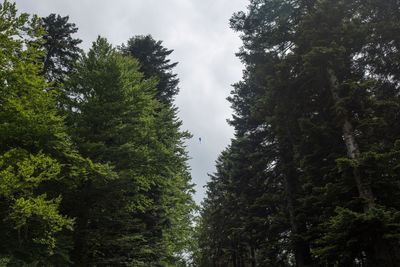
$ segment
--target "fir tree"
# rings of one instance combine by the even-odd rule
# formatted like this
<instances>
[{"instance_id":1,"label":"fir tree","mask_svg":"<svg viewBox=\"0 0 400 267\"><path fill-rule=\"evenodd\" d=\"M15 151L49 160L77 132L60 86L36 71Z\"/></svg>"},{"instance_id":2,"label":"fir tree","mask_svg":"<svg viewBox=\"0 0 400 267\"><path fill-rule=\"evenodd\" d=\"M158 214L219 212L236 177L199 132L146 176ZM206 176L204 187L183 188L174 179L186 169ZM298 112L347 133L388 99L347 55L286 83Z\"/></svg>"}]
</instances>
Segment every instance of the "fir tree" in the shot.
<instances>
[{"instance_id":1,"label":"fir tree","mask_svg":"<svg viewBox=\"0 0 400 267\"><path fill-rule=\"evenodd\" d=\"M42 73L49 81L54 81L59 84L63 82L68 75L74 70L74 65L80 56L81 50L78 46L83 40L73 38L72 35L76 33L78 29L74 23L68 23L69 18L68 16L62 17L60 15L50 14L49 16L42 18L42 22L41 25L45 32L39 47L43 49L45 53L44 54Z\"/></svg>"},{"instance_id":2,"label":"fir tree","mask_svg":"<svg viewBox=\"0 0 400 267\"><path fill-rule=\"evenodd\" d=\"M141 64L140 70L144 75L145 79L153 77L157 78L158 82L156 96L159 101L164 104L172 104L174 98L179 90L178 86L179 80L172 70L178 63L170 63L170 59L167 58L174 50L169 50L162 45L162 41L157 41L153 39L151 35L143 36L138 35L128 40L127 44L120 47L123 54L138 59Z\"/></svg>"}]
</instances>

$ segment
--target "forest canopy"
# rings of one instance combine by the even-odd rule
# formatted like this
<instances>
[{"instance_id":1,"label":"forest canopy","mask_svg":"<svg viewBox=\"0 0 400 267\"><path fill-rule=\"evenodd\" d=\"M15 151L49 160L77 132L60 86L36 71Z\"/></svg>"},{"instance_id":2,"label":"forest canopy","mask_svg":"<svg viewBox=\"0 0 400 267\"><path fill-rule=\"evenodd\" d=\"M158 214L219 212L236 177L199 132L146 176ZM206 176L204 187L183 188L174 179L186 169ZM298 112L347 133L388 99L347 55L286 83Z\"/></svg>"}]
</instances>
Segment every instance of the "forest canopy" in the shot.
<instances>
[{"instance_id":1,"label":"forest canopy","mask_svg":"<svg viewBox=\"0 0 400 267\"><path fill-rule=\"evenodd\" d=\"M18 12L16 4L5 0L0 5L0 238L0 266L68 266L91 267L110 266L289 267L322 266L389 267L400 265L400 1L393 0L249 0L247 8L232 15L229 26L241 37L242 45L237 55L244 67L242 79L233 85L228 100L234 113L228 122L234 128L234 137L217 159L215 171L209 177L206 196L199 210L193 199L194 187L192 183L186 142L193 136L183 129L175 99L180 89L173 51L151 35L133 35L122 44L112 44L106 37L98 36L87 50L81 49L82 40L76 37L79 29L68 17L50 13L45 17ZM198 146L204 145L200 136Z\"/></svg>"},{"instance_id":2,"label":"forest canopy","mask_svg":"<svg viewBox=\"0 0 400 267\"><path fill-rule=\"evenodd\" d=\"M231 28L240 33L243 45L237 55L245 66L242 80L235 84L229 98L234 113L230 123L235 128L235 137L218 159L215 173L211 175L199 221L197 238L199 246L197 261L199 266L399 266L400 224L400 174L399 81L400 51L400 5L398 1L276 0L250 0L247 10L235 13L230 20Z\"/></svg>"},{"instance_id":3,"label":"forest canopy","mask_svg":"<svg viewBox=\"0 0 400 267\"><path fill-rule=\"evenodd\" d=\"M103 37L98 37L87 53L79 48L81 41L73 36L79 29L65 17L53 14L43 18L17 12L15 3L4 1L0 6L0 139L0 234L2 241L0 247L0 266L185 266L192 232L192 217L196 206L191 196L194 192L187 162L188 158L184 143L191 135L182 129L173 100L177 92L178 80L172 70L178 63L169 63L168 57L172 52L150 36L133 36L122 49L116 48ZM139 56L156 55L157 62L146 62Z\"/></svg>"}]
</instances>

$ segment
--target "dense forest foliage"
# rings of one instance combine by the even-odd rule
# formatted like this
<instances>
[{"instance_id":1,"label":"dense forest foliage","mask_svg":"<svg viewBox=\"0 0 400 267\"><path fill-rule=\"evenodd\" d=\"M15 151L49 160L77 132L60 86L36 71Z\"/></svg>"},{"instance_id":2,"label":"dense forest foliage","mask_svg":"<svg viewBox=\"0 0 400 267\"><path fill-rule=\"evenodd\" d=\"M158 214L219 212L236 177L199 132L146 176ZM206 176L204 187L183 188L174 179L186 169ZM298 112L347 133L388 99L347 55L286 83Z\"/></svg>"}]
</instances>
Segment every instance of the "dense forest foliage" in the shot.
<instances>
[{"instance_id":1,"label":"dense forest foliage","mask_svg":"<svg viewBox=\"0 0 400 267\"><path fill-rule=\"evenodd\" d=\"M174 103L179 81L172 69L177 65L167 58L172 52L150 36L134 36L124 46L114 47L100 36L86 53L77 46L82 42L72 36L78 29L68 18L53 14L43 18L18 13L15 4L5 1L0 6L0 238L0 266L185 266L191 241L193 211L197 208L192 199L193 190L184 143L191 135L182 129Z\"/></svg>"},{"instance_id":2,"label":"dense forest foliage","mask_svg":"<svg viewBox=\"0 0 400 267\"><path fill-rule=\"evenodd\" d=\"M231 19L231 27L241 34L243 45L238 55L245 67L242 81L235 84L229 100L235 113L230 121L235 130L235 137L216 162L216 173L211 175L197 228L198 251L195 255L199 266L372 266L400 266L400 18L400 1L389 0L250 0L247 11L235 13Z\"/></svg>"},{"instance_id":3,"label":"dense forest foliage","mask_svg":"<svg viewBox=\"0 0 400 267\"><path fill-rule=\"evenodd\" d=\"M400 1L393 0L250 0L246 11L236 12L231 19L231 28L240 34L243 44L237 55L244 65L243 79L235 84L229 98L234 113L229 122L234 128L235 136L217 160L215 173L211 174L199 216L193 217L196 211L185 143L191 134L182 130L174 100L179 90L179 80L174 71L176 64L167 57L173 52L151 36L134 36L125 43L115 47L100 35L87 52L79 48L81 40L72 36L79 30L68 18L53 13L44 18L17 12L16 5L6 0L0 4L0 238L0 266L196 266L205 267L290 266L359 267L400 266Z\"/></svg>"}]
</instances>

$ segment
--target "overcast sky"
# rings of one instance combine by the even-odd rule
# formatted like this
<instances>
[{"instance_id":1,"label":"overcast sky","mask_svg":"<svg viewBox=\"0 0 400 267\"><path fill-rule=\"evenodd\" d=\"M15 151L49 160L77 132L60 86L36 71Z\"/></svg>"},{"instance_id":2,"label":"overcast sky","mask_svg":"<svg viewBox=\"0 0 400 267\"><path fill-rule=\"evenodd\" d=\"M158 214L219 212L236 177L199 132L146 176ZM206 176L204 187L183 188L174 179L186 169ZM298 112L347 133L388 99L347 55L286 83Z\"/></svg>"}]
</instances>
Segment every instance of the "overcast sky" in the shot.
<instances>
[{"instance_id":1,"label":"overcast sky","mask_svg":"<svg viewBox=\"0 0 400 267\"><path fill-rule=\"evenodd\" d=\"M115 46L125 43L131 36L151 34L155 40L162 40L164 47L174 50L170 58L174 62L179 62L175 70L180 80L180 92L176 99L176 103L180 111L179 116L183 121L183 129L191 132L194 137L187 142L187 149L191 158L189 162L192 172L192 178L197 192L194 197L197 203L201 201L205 194L204 186L208 180L207 173L213 173L215 169L215 161L222 150L229 144L233 134L233 129L227 125L226 120L231 117L231 110L226 98L231 90L231 85L241 79L243 67L235 55L241 44L238 34L229 29L229 19L234 12L246 9L247 0L16 0L17 9L22 12L44 16L54 13L70 17L69 21L75 23L79 30L76 36L83 40L82 46L86 51L98 35L105 37ZM201 136L202 142L198 142Z\"/></svg>"}]
</instances>

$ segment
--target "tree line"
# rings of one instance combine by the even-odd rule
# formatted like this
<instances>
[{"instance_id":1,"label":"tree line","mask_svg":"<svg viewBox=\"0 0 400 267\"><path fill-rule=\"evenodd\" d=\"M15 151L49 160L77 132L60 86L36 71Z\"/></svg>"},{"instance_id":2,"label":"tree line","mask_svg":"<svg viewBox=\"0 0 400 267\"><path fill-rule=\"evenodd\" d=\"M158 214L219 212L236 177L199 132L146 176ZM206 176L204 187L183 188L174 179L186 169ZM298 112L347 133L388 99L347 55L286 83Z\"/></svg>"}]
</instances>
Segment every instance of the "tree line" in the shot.
<instances>
[{"instance_id":1,"label":"tree line","mask_svg":"<svg viewBox=\"0 0 400 267\"><path fill-rule=\"evenodd\" d=\"M182 122L178 118L174 98L178 91L178 79L173 70L177 63L172 63L168 57L172 52L150 36L134 36L124 44L114 48L104 37L98 37L86 53L79 48L80 40L72 36L79 30L68 18L53 14L43 18L17 12L16 5L5 0L0 6L0 214L0 266L185 266L188 250L191 246L192 214L196 207L192 198L193 191L184 142L191 134L181 129Z\"/></svg>"},{"instance_id":2,"label":"tree line","mask_svg":"<svg viewBox=\"0 0 400 267\"><path fill-rule=\"evenodd\" d=\"M358 0L344 1L328 0L250 0L246 11L236 12L230 20L231 28L240 33L243 45L237 54L245 67L242 80L234 85L229 100L234 111L230 124L235 128L235 137L216 162L216 172L211 175L197 228L198 249L195 256L198 266L399 266L400 224L400 90L400 1Z\"/></svg>"}]
</instances>

